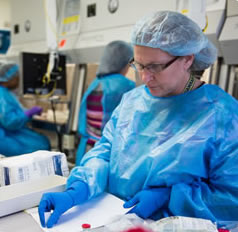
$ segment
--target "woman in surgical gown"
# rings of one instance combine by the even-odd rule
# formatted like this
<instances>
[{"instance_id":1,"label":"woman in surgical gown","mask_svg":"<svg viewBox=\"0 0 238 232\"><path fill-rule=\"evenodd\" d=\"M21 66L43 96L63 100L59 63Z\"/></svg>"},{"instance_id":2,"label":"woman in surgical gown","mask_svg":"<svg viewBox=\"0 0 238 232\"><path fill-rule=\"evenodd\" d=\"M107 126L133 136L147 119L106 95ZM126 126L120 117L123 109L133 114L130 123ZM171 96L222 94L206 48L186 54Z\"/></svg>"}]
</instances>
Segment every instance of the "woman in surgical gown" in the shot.
<instances>
[{"instance_id":1,"label":"woman in surgical gown","mask_svg":"<svg viewBox=\"0 0 238 232\"><path fill-rule=\"evenodd\" d=\"M26 124L30 119L30 116L32 116L34 110L36 114L37 112L36 107L33 109L25 111L15 96L10 90L17 88L19 76L18 71L18 66L15 64L7 62L0 63L0 154L7 156L12 156L24 154L33 152L37 150L50 150L50 145L48 139L44 136L28 128Z\"/></svg>"},{"instance_id":2,"label":"woman in surgical gown","mask_svg":"<svg viewBox=\"0 0 238 232\"><path fill-rule=\"evenodd\" d=\"M50 219L48 226L52 226L63 212L74 205L79 204L98 195L103 192L107 191L126 201L124 208L134 207L129 211L143 218L151 218L156 220L168 216L184 216L208 219L222 224L223 221L238 221L238 101L215 85L206 84L190 75L193 71L207 69L216 59L216 49L202 32L198 25L182 14L168 11L160 11L149 15L138 21L132 30L132 43L134 47L134 61L130 63L139 73L144 84L125 94L122 100L104 129L102 139L83 158L79 166L72 170L67 183L67 190L59 196L61 201L57 200L58 195L52 194L43 196L39 209L42 223L45 223L41 213L53 207L57 210L57 217ZM70 194L73 200L67 200ZM63 199L66 201L61 209Z\"/></svg>"}]
</instances>

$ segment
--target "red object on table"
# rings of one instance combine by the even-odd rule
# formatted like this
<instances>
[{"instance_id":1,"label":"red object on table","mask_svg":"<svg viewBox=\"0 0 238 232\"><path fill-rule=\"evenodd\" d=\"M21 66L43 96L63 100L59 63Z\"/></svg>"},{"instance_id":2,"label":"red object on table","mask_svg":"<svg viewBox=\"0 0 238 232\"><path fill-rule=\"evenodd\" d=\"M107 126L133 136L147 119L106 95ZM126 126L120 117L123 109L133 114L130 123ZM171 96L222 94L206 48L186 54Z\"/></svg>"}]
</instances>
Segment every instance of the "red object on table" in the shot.
<instances>
[{"instance_id":1,"label":"red object on table","mask_svg":"<svg viewBox=\"0 0 238 232\"><path fill-rule=\"evenodd\" d=\"M92 227L90 226L92 225L86 223L82 224L82 226L83 229L88 229Z\"/></svg>"},{"instance_id":2,"label":"red object on table","mask_svg":"<svg viewBox=\"0 0 238 232\"><path fill-rule=\"evenodd\" d=\"M220 232L231 232L227 229L223 229L221 228L217 230Z\"/></svg>"},{"instance_id":3,"label":"red object on table","mask_svg":"<svg viewBox=\"0 0 238 232\"><path fill-rule=\"evenodd\" d=\"M135 227L130 229L129 229L125 231L122 232L153 232L150 230L148 230L141 227Z\"/></svg>"}]
</instances>

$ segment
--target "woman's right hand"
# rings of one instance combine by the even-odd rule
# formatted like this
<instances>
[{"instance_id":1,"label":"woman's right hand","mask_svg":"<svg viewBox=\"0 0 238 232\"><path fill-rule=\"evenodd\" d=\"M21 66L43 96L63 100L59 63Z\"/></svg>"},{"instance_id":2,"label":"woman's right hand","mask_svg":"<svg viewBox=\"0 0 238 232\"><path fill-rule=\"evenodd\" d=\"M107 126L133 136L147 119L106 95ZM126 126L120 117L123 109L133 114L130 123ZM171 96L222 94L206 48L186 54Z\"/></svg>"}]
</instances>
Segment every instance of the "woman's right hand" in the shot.
<instances>
[{"instance_id":1,"label":"woman's right hand","mask_svg":"<svg viewBox=\"0 0 238 232\"><path fill-rule=\"evenodd\" d=\"M44 194L43 195L38 208L38 211L42 227L45 227L50 228L54 226L57 222L62 214L72 207L76 205L80 204L86 201L88 198L89 193L87 184L81 181L76 181L70 186L69 186L67 190L63 192L46 193ZM50 216L47 222L45 222L45 212L51 212L53 209L53 212Z\"/></svg>"}]
</instances>

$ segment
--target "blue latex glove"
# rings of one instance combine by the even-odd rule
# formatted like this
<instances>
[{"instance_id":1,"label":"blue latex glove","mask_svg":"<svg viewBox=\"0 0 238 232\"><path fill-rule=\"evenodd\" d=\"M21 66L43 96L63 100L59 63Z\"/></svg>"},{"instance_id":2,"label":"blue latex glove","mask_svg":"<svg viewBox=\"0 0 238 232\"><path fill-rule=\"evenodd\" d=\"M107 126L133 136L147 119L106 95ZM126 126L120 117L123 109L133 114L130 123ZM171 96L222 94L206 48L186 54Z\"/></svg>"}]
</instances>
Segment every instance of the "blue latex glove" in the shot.
<instances>
[{"instance_id":1,"label":"blue latex glove","mask_svg":"<svg viewBox=\"0 0 238 232\"><path fill-rule=\"evenodd\" d=\"M56 224L61 215L69 209L74 206L84 202L88 199L88 188L87 184L81 181L75 181L65 192L46 193L42 196L38 209L40 220L42 227L46 227L49 228L53 227L54 224ZM44 213L47 212L51 212L49 211L53 210L53 211L46 224Z\"/></svg>"},{"instance_id":2,"label":"blue latex glove","mask_svg":"<svg viewBox=\"0 0 238 232\"><path fill-rule=\"evenodd\" d=\"M124 208L129 208L133 206L135 206L127 213L133 213L137 214L141 218L145 219L149 217L154 213L161 208L168 202L170 193L170 189L168 188L154 188L152 189L146 189L139 192L131 199L124 204Z\"/></svg>"},{"instance_id":3,"label":"blue latex glove","mask_svg":"<svg viewBox=\"0 0 238 232\"><path fill-rule=\"evenodd\" d=\"M40 115L42 111L42 108L38 106L33 106L32 108L25 111L25 115L29 117L33 117L31 116L38 114L36 115Z\"/></svg>"}]
</instances>

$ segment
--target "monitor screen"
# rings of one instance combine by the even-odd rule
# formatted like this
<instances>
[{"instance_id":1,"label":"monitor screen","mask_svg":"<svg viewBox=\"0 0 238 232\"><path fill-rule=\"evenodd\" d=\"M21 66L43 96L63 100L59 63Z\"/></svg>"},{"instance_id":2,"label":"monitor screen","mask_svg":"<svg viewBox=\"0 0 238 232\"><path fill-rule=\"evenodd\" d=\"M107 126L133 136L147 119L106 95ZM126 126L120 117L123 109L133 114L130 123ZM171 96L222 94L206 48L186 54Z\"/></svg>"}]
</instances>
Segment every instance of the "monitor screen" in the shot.
<instances>
[{"instance_id":1,"label":"monitor screen","mask_svg":"<svg viewBox=\"0 0 238 232\"><path fill-rule=\"evenodd\" d=\"M30 53L22 52L22 66L23 88L23 93L26 94L50 95L67 95L66 88L66 56L62 55L56 56L53 68L49 75L46 75L50 72L46 71L49 69L49 53Z\"/></svg>"}]
</instances>

